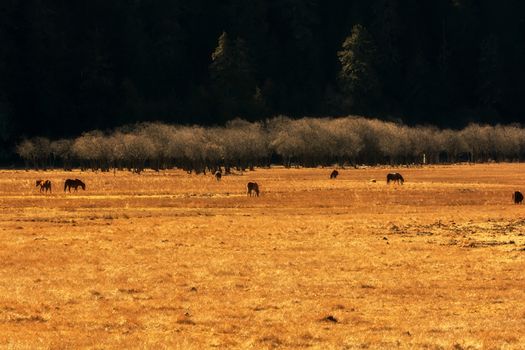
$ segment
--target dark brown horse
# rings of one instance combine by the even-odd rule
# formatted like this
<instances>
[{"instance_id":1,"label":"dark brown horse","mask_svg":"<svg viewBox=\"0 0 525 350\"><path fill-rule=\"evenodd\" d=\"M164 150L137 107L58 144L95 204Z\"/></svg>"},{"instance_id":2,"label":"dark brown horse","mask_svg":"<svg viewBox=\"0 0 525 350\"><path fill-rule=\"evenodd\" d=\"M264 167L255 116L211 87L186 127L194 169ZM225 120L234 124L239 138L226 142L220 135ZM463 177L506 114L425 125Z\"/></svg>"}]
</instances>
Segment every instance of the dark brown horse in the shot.
<instances>
[{"instance_id":1,"label":"dark brown horse","mask_svg":"<svg viewBox=\"0 0 525 350\"><path fill-rule=\"evenodd\" d=\"M515 204L521 204L523 201L524 197L522 193L518 191L515 191L512 197Z\"/></svg>"},{"instance_id":2,"label":"dark brown horse","mask_svg":"<svg viewBox=\"0 0 525 350\"><path fill-rule=\"evenodd\" d=\"M40 192L44 192L44 190L47 194L47 191L52 192L51 189L51 181L49 180L37 180L36 183L36 187L40 187Z\"/></svg>"},{"instance_id":3,"label":"dark brown horse","mask_svg":"<svg viewBox=\"0 0 525 350\"><path fill-rule=\"evenodd\" d=\"M84 182L83 182L79 179L68 179L65 182L64 187L64 191L65 193L68 189L70 193L71 191L72 186L75 190L76 191L80 186L84 191L86 188L86 186Z\"/></svg>"},{"instance_id":4,"label":"dark brown horse","mask_svg":"<svg viewBox=\"0 0 525 350\"><path fill-rule=\"evenodd\" d=\"M330 175L330 179L336 179L339 174L340 173L336 170L333 170Z\"/></svg>"},{"instance_id":5,"label":"dark brown horse","mask_svg":"<svg viewBox=\"0 0 525 350\"><path fill-rule=\"evenodd\" d=\"M252 196L252 192L254 192L254 194L253 195L258 197L259 195L259 187L257 183L253 182L248 182L247 187L247 194L248 196Z\"/></svg>"},{"instance_id":6,"label":"dark brown horse","mask_svg":"<svg viewBox=\"0 0 525 350\"><path fill-rule=\"evenodd\" d=\"M402 185L404 183L404 179L401 174L397 173L390 173L388 174L387 175L387 184L389 184L391 182L397 183Z\"/></svg>"},{"instance_id":7,"label":"dark brown horse","mask_svg":"<svg viewBox=\"0 0 525 350\"><path fill-rule=\"evenodd\" d=\"M220 171L216 171L214 175L217 181L220 181L222 177L222 173Z\"/></svg>"}]
</instances>

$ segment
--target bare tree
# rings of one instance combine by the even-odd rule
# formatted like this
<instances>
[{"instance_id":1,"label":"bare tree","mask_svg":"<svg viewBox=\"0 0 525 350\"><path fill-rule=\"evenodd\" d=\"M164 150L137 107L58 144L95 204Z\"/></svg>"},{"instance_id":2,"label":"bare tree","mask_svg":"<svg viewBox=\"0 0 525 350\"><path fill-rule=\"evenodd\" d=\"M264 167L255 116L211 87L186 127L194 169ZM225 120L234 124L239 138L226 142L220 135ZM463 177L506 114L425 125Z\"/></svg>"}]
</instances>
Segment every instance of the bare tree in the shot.
<instances>
[{"instance_id":1,"label":"bare tree","mask_svg":"<svg viewBox=\"0 0 525 350\"><path fill-rule=\"evenodd\" d=\"M72 149L73 141L66 139L59 139L61 140L52 141L50 145L51 152L53 160L52 162L61 161L64 170L72 170L72 163L71 165L73 154Z\"/></svg>"},{"instance_id":2,"label":"bare tree","mask_svg":"<svg viewBox=\"0 0 525 350\"><path fill-rule=\"evenodd\" d=\"M448 129L446 129L436 134L436 139L440 147L441 152L446 153L446 162L454 162L458 161L460 155L469 151L469 146L465 140L459 132Z\"/></svg>"},{"instance_id":3,"label":"bare tree","mask_svg":"<svg viewBox=\"0 0 525 350\"><path fill-rule=\"evenodd\" d=\"M328 120L326 128L327 126L329 136L334 142L329 144L330 150L330 154L334 159L338 163L342 166L346 163L350 163L356 165L358 155L361 151L363 147L363 142L357 130L355 118L337 118L339 119Z\"/></svg>"},{"instance_id":4,"label":"bare tree","mask_svg":"<svg viewBox=\"0 0 525 350\"><path fill-rule=\"evenodd\" d=\"M142 172L145 168L146 161L153 158L155 153L155 147L152 141L146 136L141 134L137 135L133 134L123 134L124 152L124 157L128 164L128 169L138 173Z\"/></svg>"},{"instance_id":5,"label":"bare tree","mask_svg":"<svg viewBox=\"0 0 525 350\"><path fill-rule=\"evenodd\" d=\"M28 139L24 140L16 146L16 153L25 161L26 170L28 167L31 163L33 168L37 168L37 161L36 163L37 155L36 148L32 141Z\"/></svg>"},{"instance_id":6,"label":"bare tree","mask_svg":"<svg viewBox=\"0 0 525 350\"><path fill-rule=\"evenodd\" d=\"M153 148L152 159L150 159L151 165L152 168L157 171L168 168L171 164L173 160L172 153L170 149L170 145L172 141L172 137L177 129L173 126L160 123L145 123L139 127L139 133L152 142Z\"/></svg>"},{"instance_id":7,"label":"bare tree","mask_svg":"<svg viewBox=\"0 0 525 350\"><path fill-rule=\"evenodd\" d=\"M74 155L81 163L81 168L90 168L95 171L99 169L105 171L109 170L112 157L111 139L99 131L93 131L91 132L85 133L81 136L75 139L72 146L72 151Z\"/></svg>"},{"instance_id":8,"label":"bare tree","mask_svg":"<svg viewBox=\"0 0 525 350\"><path fill-rule=\"evenodd\" d=\"M476 161L483 162L489 160L490 144L491 146L490 135L490 131L491 127L486 125L482 126L478 124L471 124L461 131L460 132L460 136L466 144L469 152L471 156L471 160L475 162Z\"/></svg>"},{"instance_id":9,"label":"bare tree","mask_svg":"<svg viewBox=\"0 0 525 350\"><path fill-rule=\"evenodd\" d=\"M297 134L293 129L293 121L287 117L281 116L273 119L268 122L268 126L270 137L270 146L273 151L282 158L284 164L287 168L291 166L292 161L297 160L300 155L302 155L303 151L306 147L303 139L299 138Z\"/></svg>"}]
</instances>

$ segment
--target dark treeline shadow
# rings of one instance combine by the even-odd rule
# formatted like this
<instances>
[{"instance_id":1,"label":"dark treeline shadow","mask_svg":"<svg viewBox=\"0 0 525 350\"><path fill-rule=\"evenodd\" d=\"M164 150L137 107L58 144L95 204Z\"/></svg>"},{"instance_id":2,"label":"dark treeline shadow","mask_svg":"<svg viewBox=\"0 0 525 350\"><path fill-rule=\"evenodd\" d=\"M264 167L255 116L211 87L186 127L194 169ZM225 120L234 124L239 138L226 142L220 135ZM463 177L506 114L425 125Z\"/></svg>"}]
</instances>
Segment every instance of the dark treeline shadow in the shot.
<instances>
[{"instance_id":1,"label":"dark treeline shadow","mask_svg":"<svg viewBox=\"0 0 525 350\"><path fill-rule=\"evenodd\" d=\"M401 120L408 125L430 124L445 128L462 128L472 122L502 124L520 121L525 109L523 90L525 83L525 1L463 0L248 0L211 1L207 0L113 0L109 1L1 0L0 8L0 160L10 156L9 150L22 137L67 138L92 129L106 130L122 125L155 120L175 124L222 125L236 117L258 122L282 113L291 117L364 115L391 121Z\"/></svg>"}]
</instances>

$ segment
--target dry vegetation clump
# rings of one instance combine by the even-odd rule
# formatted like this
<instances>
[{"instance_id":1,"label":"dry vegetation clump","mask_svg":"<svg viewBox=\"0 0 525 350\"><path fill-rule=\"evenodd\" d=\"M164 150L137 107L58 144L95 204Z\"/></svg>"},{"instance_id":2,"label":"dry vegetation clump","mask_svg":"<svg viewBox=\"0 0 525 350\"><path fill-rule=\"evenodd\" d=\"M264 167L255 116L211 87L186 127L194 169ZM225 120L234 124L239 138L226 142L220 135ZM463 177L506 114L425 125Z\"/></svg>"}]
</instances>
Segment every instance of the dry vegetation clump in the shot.
<instances>
[{"instance_id":1,"label":"dry vegetation clump","mask_svg":"<svg viewBox=\"0 0 525 350\"><path fill-rule=\"evenodd\" d=\"M512 204L512 192L523 189L522 164L494 164L486 165L442 166L401 169L378 168L342 169L336 181L328 178L331 169L261 169L216 181L214 177L191 174L181 171L145 171L139 175L127 172L0 171L0 345L6 348L157 348L193 349L214 348L310 348L329 349L384 348L473 349L492 348L521 349L525 343L525 288L525 225L523 205ZM81 178L87 183L87 191L40 193L34 179L46 177L59 189L66 178ZM385 176L389 171L401 171L406 181L404 185L386 185ZM246 182L255 181L261 185L261 197L246 197Z\"/></svg>"}]
</instances>

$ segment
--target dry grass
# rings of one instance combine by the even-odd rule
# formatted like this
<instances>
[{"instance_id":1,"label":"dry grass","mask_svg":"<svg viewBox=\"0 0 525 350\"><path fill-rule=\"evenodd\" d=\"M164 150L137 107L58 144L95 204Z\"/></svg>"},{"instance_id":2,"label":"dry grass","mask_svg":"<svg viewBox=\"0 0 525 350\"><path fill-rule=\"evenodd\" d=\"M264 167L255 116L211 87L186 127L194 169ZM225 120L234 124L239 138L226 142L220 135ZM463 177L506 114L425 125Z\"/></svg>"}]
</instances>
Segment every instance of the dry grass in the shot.
<instances>
[{"instance_id":1,"label":"dry grass","mask_svg":"<svg viewBox=\"0 0 525 350\"><path fill-rule=\"evenodd\" d=\"M462 349L516 349L525 347L525 206L511 204L512 191L525 189L523 164L505 164L399 169L407 181L404 186L386 186L384 179L389 169L342 169L338 180L328 180L330 169L273 169L228 176L218 183L212 176L196 176L177 171L133 175L126 173L85 173L2 171L0 177L0 347L14 349L75 348L220 348L255 349L286 348L340 349L385 348ZM87 190L65 195L60 188L67 177L85 179ZM40 194L33 181L48 177L54 184L53 195ZM243 186L253 179L261 185L261 198L247 198Z\"/></svg>"}]
</instances>

